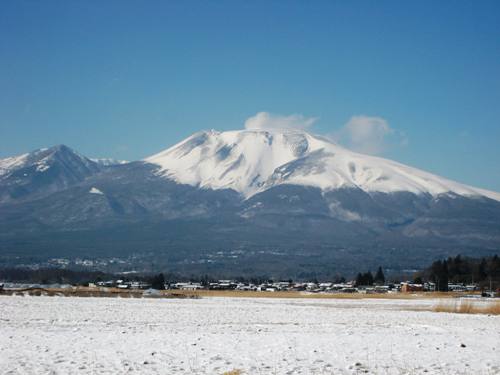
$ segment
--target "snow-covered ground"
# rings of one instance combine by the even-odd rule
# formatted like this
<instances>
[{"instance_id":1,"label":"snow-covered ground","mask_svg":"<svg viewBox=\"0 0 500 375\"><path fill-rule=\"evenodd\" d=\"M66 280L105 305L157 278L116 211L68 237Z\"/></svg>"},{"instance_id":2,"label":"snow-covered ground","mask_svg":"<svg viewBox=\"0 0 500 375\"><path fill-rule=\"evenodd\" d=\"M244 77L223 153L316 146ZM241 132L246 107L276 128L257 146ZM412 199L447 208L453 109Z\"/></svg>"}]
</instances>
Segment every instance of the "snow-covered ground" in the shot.
<instances>
[{"instance_id":1,"label":"snow-covered ground","mask_svg":"<svg viewBox=\"0 0 500 375\"><path fill-rule=\"evenodd\" d=\"M409 310L438 303L434 300L349 300L204 298L199 300L0 296L0 374L115 374L129 373L152 374L221 374L228 370L241 369L246 374L495 374L500 373L500 317L496 316L440 313Z\"/></svg>"}]
</instances>

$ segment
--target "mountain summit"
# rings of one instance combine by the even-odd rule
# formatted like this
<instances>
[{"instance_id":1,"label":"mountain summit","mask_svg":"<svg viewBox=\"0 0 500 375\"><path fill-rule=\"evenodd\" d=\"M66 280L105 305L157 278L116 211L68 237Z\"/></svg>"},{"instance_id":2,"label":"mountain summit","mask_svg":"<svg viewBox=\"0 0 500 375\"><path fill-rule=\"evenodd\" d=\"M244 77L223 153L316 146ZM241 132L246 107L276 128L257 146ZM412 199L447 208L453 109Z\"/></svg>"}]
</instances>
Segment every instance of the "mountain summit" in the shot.
<instances>
[{"instance_id":1,"label":"mountain summit","mask_svg":"<svg viewBox=\"0 0 500 375\"><path fill-rule=\"evenodd\" d=\"M160 174L179 183L212 189L233 189L247 198L279 185L294 185L316 187L324 191L329 191L342 188L356 188L368 193L373 192L389 193L406 192L436 196L449 193L464 196L483 196L500 201L500 194L468 186L386 159L353 152L325 138L299 130L285 129L281 130L249 130L218 132L213 130L196 133L185 140L164 151L145 159L146 162L158 165L161 169Z\"/></svg>"},{"instance_id":2,"label":"mountain summit","mask_svg":"<svg viewBox=\"0 0 500 375\"><path fill-rule=\"evenodd\" d=\"M67 146L63 145L59 145L48 148L40 149L21 155L0 160L0 204L14 200L19 201L37 199L67 188L81 182L86 178L101 171L101 165L81 155Z\"/></svg>"}]
</instances>

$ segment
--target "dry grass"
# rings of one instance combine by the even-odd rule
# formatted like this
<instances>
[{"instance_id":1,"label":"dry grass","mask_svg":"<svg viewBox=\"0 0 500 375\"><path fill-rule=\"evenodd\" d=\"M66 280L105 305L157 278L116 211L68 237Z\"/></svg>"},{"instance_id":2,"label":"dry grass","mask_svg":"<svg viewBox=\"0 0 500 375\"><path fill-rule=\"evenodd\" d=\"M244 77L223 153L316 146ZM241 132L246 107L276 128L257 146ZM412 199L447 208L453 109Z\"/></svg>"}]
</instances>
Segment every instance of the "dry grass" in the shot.
<instances>
[{"instance_id":1,"label":"dry grass","mask_svg":"<svg viewBox=\"0 0 500 375\"><path fill-rule=\"evenodd\" d=\"M312 293L296 291L259 292L255 291L223 290L199 290L193 291L175 290L176 294L180 295L184 294L192 296L207 297L222 297L255 298L283 298L306 299L346 299L350 300L369 299L401 299L405 300L435 298L445 299L460 296L460 293L443 292L409 293L364 294L360 293Z\"/></svg>"},{"instance_id":2,"label":"dry grass","mask_svg":"<svg viewBox=\"0 0 500 375\"><path fill-rule=\"evenodd\" d=\"M453 303L446 303L442 302L435 306L434 305L433 311L438 312L456 313L465 314L481 314L500 315L500 301L492 301L486 304L479 304L474 301L469 301L463 300Z\"/></svg>"},{"instance_id":3,"label":"dry grass","mask_svg":"<svg viewBox=\"0 0 500 375\"><path fill-rule=\"evenodd\" d=\"M430 299L448 299L454 297L459 297L461 293L441 292L397 293L375 294L349 293L313 293L297 291L281 291L271 292L228 290L165 290L160 292L163 298L197 298L202 297L255 298L274 298L297 299L340 299L349 300L372 299L388 299L407 300ZM72 287L74 288L59 289L55 288L46 289L2 290L0 294L9 295L15 294L20 292L32 295L50 295L89 297L108 297L139 298L143 297L143 290L138 290L111 288Z\"/></svg>"},{"instance_id":4,"label":"dry grass","mask_svg":"<svg viewBox=\"0 0 500 375\"><path fill-rule=\"evenodd\" d=\"M243 374L242 370L238 369L233 369L235 370L228 371L223 373L223 375L243 375Z\"/></svg>"}]
</instances>

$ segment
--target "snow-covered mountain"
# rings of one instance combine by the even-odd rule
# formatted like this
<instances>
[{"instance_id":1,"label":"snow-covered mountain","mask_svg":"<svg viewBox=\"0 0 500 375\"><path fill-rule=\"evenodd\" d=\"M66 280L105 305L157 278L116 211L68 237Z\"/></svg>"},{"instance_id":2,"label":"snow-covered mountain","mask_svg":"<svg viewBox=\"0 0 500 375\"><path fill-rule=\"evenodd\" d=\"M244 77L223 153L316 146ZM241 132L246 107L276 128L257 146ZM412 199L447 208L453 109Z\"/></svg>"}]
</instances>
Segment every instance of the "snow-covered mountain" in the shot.
<instances>
[{"instance_id":1,"label":"snow-covered mountain","mask_svg":"<svg viewBox=\"0 0 500 375\"><path fill-rule=\"evenodd\" d=\"M436 196L449 193L464 196L483 196L500 201L500 193L485 190L464 185L387 159L355 153L322 137L316 136L304 131L287 129L283 130L247 130L222 132L212 131L200 132L164 151L145 159L146 162L155 164L161 167L160 174L179 183L213 189L233 189L248 198L267 189L280 185L293 185L317 187L325 191L329 191L341 188L355 188L367 192L380 192L385 193L406 192Z\"/></svg>"},{"instance_id":2,"label":"snow-covered mountain","mask_svg":"<svg viewBox=\"0 0 500 375\"><path fill-rule=\"evenodd\" d=\"M0 160L0 264L6 252L23 262L23 257L98 256L120 256L147 252L171 271L241 273L286 277L292 274L329 275L335 269L352 271L382 265L395 269L407 269L429 264L430 259L460 254L475 256L494 254L500 247L500 194L467 186L388 160L352 152L322 137L295 130L245 130L224 132L209 131L197 133L165 151L141 161L122 163L92 160L65 146L58 146Z\"/></svg>"},{"instance_id":3,"label":"snow-covered mountain","mask_svg":"<svg viewBox=\"0 0 500 375\"><path fill-rule=\"evenodd\" d=\"M43 172L49 169L56 162L73 164L75 162L90 169L95 168L95 162L64 145L57 145L49 148L43 148L17 156L0 159L0 176L4 176L26 167L30 167L34 166L36 172Z\"/></svg>"},{"instance_id":4,"label":"snow-covered mountain","mask_svg":"<svg viewBox=\"0 0 500 375\"><path fill-rule=\"evenodd\" d=\"M2 176L11 172L12 171L25 165L30 154L26 153L21 155L0 159L0 176Z\"/></svg>"},{"instance_id":5,"label":"snow-covered mountain","mask_svg":"<svg viewBox=\"0 0 500 375\"><path fill-rule=\"evenodd\" d=\"M69 187L100 171L100 165L64 145L58 145L50 148L40 149L18 156L0 159L0 203L15 200L22 200L38 198L61 190Z\"/></svg>"}]
</instances>

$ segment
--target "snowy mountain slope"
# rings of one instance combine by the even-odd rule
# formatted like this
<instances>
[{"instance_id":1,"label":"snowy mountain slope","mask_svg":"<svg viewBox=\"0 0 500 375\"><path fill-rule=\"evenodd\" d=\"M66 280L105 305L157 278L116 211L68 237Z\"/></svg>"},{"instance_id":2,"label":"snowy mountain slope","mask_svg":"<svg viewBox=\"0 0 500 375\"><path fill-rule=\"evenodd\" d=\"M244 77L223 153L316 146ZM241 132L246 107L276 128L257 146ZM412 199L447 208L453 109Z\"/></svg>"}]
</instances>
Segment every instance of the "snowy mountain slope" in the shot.
<instances>
[{"instance_id":1,"label":"snowy mountain slope","mask_svg":"<svg viewBox=\"0 0 500 375\"><path fill-rule=\"evenodd\" d=\"M0 159L0 176L2 176L9 173L9 172L21 167L26 164L26 162L30 154L26 153L21 155Z\"/></svg>"},{"instance_id":2,"label":"snowy mountain slope","mask_svg":"<svg viewBox=\"0 0 500 375\"><path fill-rule=\"evenodd\" d=\"M64 145L60 145L49 148L41 149L15 157L0 159L0 203L5 202L34 199L65 189L100 171L102 167L96 163Z\"/></svg>"},{"instance_id":3,"label":"snowy mountain slope","mask_svg":"<svg viewBox=\"0 0 500 375\"><path fill-rule=\"evenodd\" d=\"M92 169L96 163L64 145L59 145L48 148L43 148L17 156L9 157L4 159L0 159L0 176L4 176L23 168L33 166L35 166L38 172L42 172L50 168L50 166L54 161L65 162L72 162L76 161Z\"/></svg>"},{"instance_id":4,"label":"snowy mountain slope","mask_svg":"<svg viewBox=\"0 0 500 375\"><path fill-rule=\"evenodd\" d=\"M391 193L398 192L410 192L416 194L428 194L435 196L448 193L464 196L482 196L500 201L500 193L479 189L462 184L386 159L355 153L322 137L316 136L300 130L249 130L218 132L213 130L195 134L183 141L164 151L145 159L146 162L158 165L162 169L159 173L180 183L212 189L233 189L247 198L275 186L284 185L296 185L317 187L325 191L329 191L341 188L356 188L368 193L373 192Z\"/></svg>"}]
</instances>

